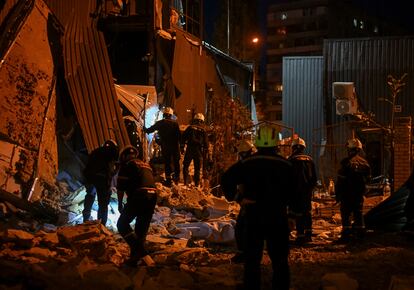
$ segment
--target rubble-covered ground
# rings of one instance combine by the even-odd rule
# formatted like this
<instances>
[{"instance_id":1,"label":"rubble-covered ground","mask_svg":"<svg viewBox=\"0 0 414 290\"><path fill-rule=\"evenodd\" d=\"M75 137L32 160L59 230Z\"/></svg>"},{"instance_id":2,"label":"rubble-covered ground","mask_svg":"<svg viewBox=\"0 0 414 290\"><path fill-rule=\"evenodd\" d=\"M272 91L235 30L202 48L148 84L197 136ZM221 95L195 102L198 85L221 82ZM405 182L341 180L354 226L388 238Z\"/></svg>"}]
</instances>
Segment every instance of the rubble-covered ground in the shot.
<instances>
[{"instance_id":1,"label":"rubble-covered ground","mask_svg":"<svg viewBox=\"0 0 414 290\"><path fill-rule=\"evenodd\" d=\"M128 255L128 247L112 226L104 227L96 221L80 223L79 217L83 199L78 195L73 195L72 203L66 211L68 218L66 224L60 225L49 224L35 219L27 212L16 208L8 202L0 203L0 239L1 243L0 260L0 289L163 289L168 290L191 289L235 289L242 284L243 265L231 263L231 258L235 252L234 237L234 221L238 211L238 205L212 195L200 189L178 186L167 188L158 183L159 199L147 240L147 245L154 264L149 260L133 268L122 264ZM290 257L292 289L414 289L412 276L414 272L414 247L412 238L400 233L368 232L366 239L345 245L336 243L340 230L339 208L330 197L315 199L313 204L314 222L314 238L312 243L302 247L292 245ZM269 289L271 270L269 258L265 253L262 261L264 282L263 289ZM365 201L366 211L381 201L383 197L371 197ZM334 284L338 288L328 288ZM405 282L408 286L402 288Z\"/></svg>"}]
</instances>

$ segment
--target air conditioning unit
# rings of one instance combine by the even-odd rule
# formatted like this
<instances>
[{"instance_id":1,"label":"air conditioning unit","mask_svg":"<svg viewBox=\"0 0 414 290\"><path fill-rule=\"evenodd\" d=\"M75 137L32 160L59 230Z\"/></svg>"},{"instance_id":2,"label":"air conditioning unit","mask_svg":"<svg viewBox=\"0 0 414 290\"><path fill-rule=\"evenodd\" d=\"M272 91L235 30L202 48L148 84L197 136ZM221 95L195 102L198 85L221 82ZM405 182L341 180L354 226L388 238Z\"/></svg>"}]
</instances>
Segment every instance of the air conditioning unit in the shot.
<instances>
[{"instance_id":1,"label":"air conditioning unit","mask_svg":"<svg viewBox=\"0 0 414 290\"><path fill-rule=\"evenodd\" d=\"M357 100L352 98L353 99L337 99L336 102L336 113L337 115L356 114L357 112Z\"/></svg>"},{"instance_id":2,"label":"air conditioning unit","mask_svg":"<svg viewBox=\"0 0 414 290\"><path fill-rule=\"evenodd\" d=\"M333 82L332 88L333 96L336 99L353 99L354 97L354 90L355 92L354 83L352 82Z\"/></svg>"}]
</instances>

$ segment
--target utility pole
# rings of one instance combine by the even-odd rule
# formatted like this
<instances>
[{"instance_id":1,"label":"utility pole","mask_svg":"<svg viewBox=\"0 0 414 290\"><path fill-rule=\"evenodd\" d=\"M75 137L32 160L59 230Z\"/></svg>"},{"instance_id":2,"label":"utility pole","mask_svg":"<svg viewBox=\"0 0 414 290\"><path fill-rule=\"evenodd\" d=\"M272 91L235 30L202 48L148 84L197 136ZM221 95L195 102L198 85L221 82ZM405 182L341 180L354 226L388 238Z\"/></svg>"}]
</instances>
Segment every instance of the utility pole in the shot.
<instances>
[{"instance_id":1,"label":"utility pole","mask_svg":"<svg viewBox=\"0 0 414 290\"><path fill-rule=\"evenodd\" d=\"M227 0L227 54L230 55L230 0Z\"/></svg>"}]
</instances>

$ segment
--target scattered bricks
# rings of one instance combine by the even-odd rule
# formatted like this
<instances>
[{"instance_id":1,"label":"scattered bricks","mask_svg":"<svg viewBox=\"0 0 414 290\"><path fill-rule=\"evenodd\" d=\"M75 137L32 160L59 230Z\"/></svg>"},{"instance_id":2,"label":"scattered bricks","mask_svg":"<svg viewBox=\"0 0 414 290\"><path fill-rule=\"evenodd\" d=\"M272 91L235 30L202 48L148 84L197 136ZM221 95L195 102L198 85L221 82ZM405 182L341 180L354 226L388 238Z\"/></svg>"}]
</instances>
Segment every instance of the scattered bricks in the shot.
<instances>
[{"instance_id":1,"label":"scattered bricks","mask_svg":"<svg viewBox=\"0 0 414 290\"><path fill-rule=\"evenodd\" d=\"M12 242L18 246L25 248L30 248L34 246L36 242L33 235L27 232L21 230L13 229L9 229L5 231L4 239L8 242Z\"/></svg>"}]
</instances>

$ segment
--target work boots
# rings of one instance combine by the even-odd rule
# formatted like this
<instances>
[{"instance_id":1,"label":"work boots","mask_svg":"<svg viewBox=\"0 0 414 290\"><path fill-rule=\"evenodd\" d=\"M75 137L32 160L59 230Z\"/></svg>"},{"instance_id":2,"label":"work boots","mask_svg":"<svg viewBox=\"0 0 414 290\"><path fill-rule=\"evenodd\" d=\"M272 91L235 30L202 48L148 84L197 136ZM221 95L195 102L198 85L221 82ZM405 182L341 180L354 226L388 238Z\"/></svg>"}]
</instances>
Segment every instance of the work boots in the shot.
<instances>
[{"instance_id":1,"label":"work boots","mask_svg":"<svg viewBox=\"0 0 414 290\"><path fill-rule=\"evenodd\" d=\"M137 264L140 259L148 254L145 250L142 244L138 239L135 233L131 232L124 237L124 239L129 246L130 248L130 256L125 262L126 265L133 267L137 266Z\"/></svg>"}]
</instances>

